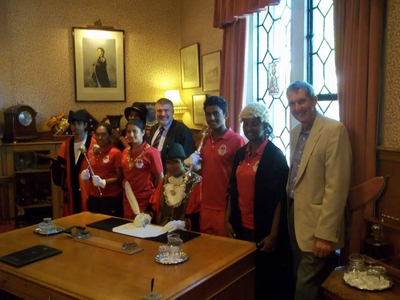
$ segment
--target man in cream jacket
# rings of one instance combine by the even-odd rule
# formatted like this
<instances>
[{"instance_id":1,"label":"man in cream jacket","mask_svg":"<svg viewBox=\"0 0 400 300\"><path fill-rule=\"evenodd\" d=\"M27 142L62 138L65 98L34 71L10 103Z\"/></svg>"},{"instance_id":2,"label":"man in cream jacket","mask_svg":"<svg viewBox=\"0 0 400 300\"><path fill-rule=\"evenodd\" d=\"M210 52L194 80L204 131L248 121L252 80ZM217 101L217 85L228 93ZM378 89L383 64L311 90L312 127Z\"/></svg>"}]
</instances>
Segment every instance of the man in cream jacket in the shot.
<instances>
[{"instance_id":1,"label":"man in cream jacket","mask_svg":"<svg viewBox=\"0 0 400 300\"><path fill-rule=\"evenodd\" d=\"M287 186L288 202L288 218L290 236L293 253L296 281L296 300L303 299L320 299L320 286L333 269L334 250L342 248L344 244L344 212L350 184L351 156L351 148L346 128L339 122L320 115L316 110L317 100L313 87L306 82L296 81L287 88L287 96L291 112L294 118L301 122L291 131L291 161L289 177Z\"/></svg>"}]
</instances>

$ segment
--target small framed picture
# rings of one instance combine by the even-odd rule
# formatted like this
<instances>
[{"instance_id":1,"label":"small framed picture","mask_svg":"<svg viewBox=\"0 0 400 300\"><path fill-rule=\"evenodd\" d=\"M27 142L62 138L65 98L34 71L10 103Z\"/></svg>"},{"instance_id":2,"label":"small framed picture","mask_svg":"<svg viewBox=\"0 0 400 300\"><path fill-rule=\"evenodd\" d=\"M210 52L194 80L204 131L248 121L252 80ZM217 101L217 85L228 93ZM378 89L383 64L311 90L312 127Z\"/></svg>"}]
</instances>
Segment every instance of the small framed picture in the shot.
<instances>
[{"instance_id":1,"label":"small framed picture","mask_svg":"<svg viewBox=\"0 0 400 300\"><path fill-rule=\"evenodd\" d=\"M274 60L273 62L269 63L268 74L268 90L270 95L279 95L281 91L280 86L280 71L279 73L280 67L280 60Z\"/></svg>"},{"instance_id":2,"label":"small framed picture","mask_svg":"<svg viewBox=\"0 0 400 300\"><path fill-rule=\"evenodd\" d=\"M126 101L125 93L126 89L125 84L124 40L124 30L108 30L90 29L74 27L72 32L73 36L74 57L75 79L75 89L76 101L81 102L101 102L110 101L121 102Z\"/></svg>"},{"instance_id":3,"label":"small framed picture","mask_svg":"<svg viewBox=\"0 0 400 300\"><path fill-rule=\"evenodd\" d=\"M206 54L202 56L202 73L203 91L206 92L212 91L216 91L220 89L221 66L220 59L221 61L221 51L217 51L212 53Z\"/></svg>"},{"instance_id":4,"label":"small framed picture","mask_svg":"<svg viewBox=\"0 0 400 300\"><path fill-rule=\"evenodd\" d=\"M203 106L205 101L207 97L204 93L204 95L194 95L192 96L193 108L193 123L197 125L205 125L206 123L204 110Z\"/></svg>"},{"instance_id":5,"label":"small framed picture","mask_svg":"<svg viewBox=\"0 0 400 300\"><path fill-rule=\"evenodd\" d=\"M181 49L180 53L181 81L182 89L186 89L191 88L200 87L200 83L199 60L199 44L197 43Z\"/></svg>"}]
</instances>

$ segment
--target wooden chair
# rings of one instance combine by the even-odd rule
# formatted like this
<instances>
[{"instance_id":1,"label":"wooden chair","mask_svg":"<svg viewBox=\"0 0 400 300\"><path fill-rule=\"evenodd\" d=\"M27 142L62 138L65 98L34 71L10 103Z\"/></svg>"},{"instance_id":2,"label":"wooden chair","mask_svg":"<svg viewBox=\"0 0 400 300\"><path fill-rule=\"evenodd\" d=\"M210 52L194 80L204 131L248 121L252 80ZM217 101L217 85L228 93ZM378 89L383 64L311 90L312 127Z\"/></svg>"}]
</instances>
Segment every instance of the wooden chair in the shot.
<instances>
[{"instance_id":1,"label":"wooden chair","mask_svg":"<svg viewBox=\"0 0 400 300\"><path fill-rule=\"evenodd\" d=\"M364 215L364 209L368 204L374 206L375 202L381 195L385 188L386 183L384 177L375 177L367 181L350 189L347 202L347 208L349 216L350 231L348 245L348 254L361 252L361 243L365 238L365 226L364 217L373 217Z\"/></svg>"}]
</instances>

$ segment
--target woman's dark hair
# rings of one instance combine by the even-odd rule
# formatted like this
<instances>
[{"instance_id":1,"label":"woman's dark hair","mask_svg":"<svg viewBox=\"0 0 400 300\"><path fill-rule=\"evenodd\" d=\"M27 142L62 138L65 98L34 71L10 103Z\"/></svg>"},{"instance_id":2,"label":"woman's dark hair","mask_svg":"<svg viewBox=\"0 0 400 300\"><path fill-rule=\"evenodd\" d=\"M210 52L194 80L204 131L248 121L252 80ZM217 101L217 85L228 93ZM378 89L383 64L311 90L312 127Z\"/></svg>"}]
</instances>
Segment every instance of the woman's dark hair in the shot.
<instances>
[{"instance_id":1,"label":"woman's dark hair","mask_svg":"<svg viewBox=\"0 0 400 300\"><path fill-rule=\"evenodd\" d=\"M103 57L105 55L105 51L104 48L103 48L100 47L96 49L99 50L99 48L102 52Z\"/></svg>"},{"instance_id":2,"label":"woman's dark hair","mask_svg":"<svg viewBox=\"0 0 400 300\"><path fill-rule=\"evenodd\" d=\"M130 125L134 125L143 131L144 129L145 131L145 125L142 120L138 119L133 119L129 121L128 122L126 126L126 128Z\"/></svg>"},{"instance_id":3,"label":"woman's dark hair","mask_svg":"<svg viewBox=\"0 0 400 300\"><path fill-rule=\"evenodd\" d=\"M109 135L113 134L112 133L112 128L110 124L103 122L98 123L95 127L94 132L96 132L96 130L100 127L104 127Z\"/></svg>"}]
</instances>

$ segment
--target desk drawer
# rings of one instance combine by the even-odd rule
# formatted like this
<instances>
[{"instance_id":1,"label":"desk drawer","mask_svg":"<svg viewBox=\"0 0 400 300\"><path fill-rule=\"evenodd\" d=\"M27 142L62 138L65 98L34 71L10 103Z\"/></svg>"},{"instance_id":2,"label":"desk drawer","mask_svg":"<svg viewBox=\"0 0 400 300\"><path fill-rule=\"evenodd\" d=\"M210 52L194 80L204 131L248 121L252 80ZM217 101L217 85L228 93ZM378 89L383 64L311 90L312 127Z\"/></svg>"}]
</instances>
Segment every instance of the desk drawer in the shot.
<instances>
[{"instance_id":1,"label":"desk drawer","mask_svg":"<svg viewBox=\"0 0 400 300\"><path fill-rule=\"evenodd\" d=\"M77 299L71 296L65 295L59 292L51 290L51 289L37 284L21 278L7 272L0 270L0 288L8 292L20 297L24 299L35 299L58 300L66 300Z\"/></svg>"}]
</instances>

